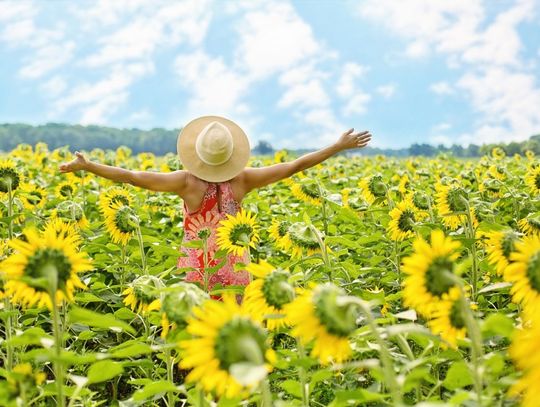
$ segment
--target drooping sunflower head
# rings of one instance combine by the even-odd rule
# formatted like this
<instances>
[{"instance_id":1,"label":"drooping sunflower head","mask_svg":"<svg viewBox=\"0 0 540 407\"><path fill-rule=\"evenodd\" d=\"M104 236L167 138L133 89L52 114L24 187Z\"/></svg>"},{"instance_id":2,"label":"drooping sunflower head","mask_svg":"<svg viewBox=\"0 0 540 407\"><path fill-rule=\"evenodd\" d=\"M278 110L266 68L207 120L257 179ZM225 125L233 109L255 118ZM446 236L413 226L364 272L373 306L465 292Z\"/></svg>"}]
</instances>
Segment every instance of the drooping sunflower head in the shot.
<instances>
[{"instance_id":1,"label":"drooping sunflower head","mask_svg":"<svg viewBox=\"0 0 540 407\"><path fill-rule=\"evenodd\" d=\"M391 239L398 241L400 241L415 235L414 228L418 219L417 218L417 211L411 200L404 200L397 204L389 213L391 217L388 227Z\"/></svg>"},{"instance_id":2,"label":"drooping sunflower head","mask_svg":"<svg viewBox=\"0 0 540 407\"><path fill-rule=\"evenodd\" d=\"M131 286L125 289L122 294L126 296L123 301L125 305L130 307L132 311L143 314L156 310L159 310L161 306L160 295L160 291L164 286L163 282L158 277L151 275L144 275L138 277L132 281Z\"/></svg>"},{"instance_id":3,"label":"drooping sunflower head","mask_svg":"<svg viewBox=\"0 0 540 407\"><path fill-rule=\"evenodd\" d=\"M540 166L539 166L535 168L530 167L527 172L525 179L526 184L528 185L530 190L532 194L536 195L540 195Z\"/></svg>"},{"instance_id":4,"label":"drooping sunflower head","mask_svg":"<svg viewBox=\"0 0 540 407\"><path fill-rule=\"evenodd\" d=\"M17 169L15 164L12 160L8 159L0 159L0 192L7 193L9 190L14 191L18 188L21 181L21 175Z\"/></svg>"},{"instance_id":5,"label":"drooping sunflower head","mask_svg":"<svg viewBox=\"0 0 540 407\"><path fill-rule=\"evenodd\" d=\"M266 320L268 329L273 330L288 324L288 320L282 310L284 306L289 303L294 299L295 295L294 287L289 283L290 273L280 268L276 268L265 261L261 261L259 264L251 263L245 268L258 278L251 282L246 288L244 294L243 304L253 317L259 320Z\"/></svg>"},{"instance_id":6,"label":"drooping sunflower head","mask_svg":"<svg viewBox=\"0 0 540 407\"><path fill-rule=\"evenodd\" d=\"M527 235L540 234L540 215L533 213L535 214L530 214L525 218L518 221L518 224L522 231Z\"/></svg>"},{"instance_id":7,"label":"drooping sunflower head","mask_svg":"<svg viewBox=\"0 0 540 407\"><path fill-rule=\"evenodd\" d=\"M291 243L292 256L296 258L306 255L308 256L317 252L320 251L320 245L315 231L308 225L302 222L295 222L290 225L288 229L288 233Z\"/></svg>"},{"instance_id":8,"label":"drooping sunflower head","mask_svg":"<svg viewBox=\"0 0 540 407\"><path fill-rule=\"evenodd\" d=\"M479 184L478 188L480 192L486 193L488 196L496 198L496 197L500 197L501 193L501 182L493 178L487 178L482 180Z\"/></svg>"},{"instance_id":9,"label":"drooping sunflower head","mask_svg":"<svg viewBox=\"0 0 540 407\"><path fill-rule=\"evenodd\" d=\"M187 332L192 335L191 339L179 341L179 346L183 355L179 365L184 369L192 369L185 381L198 383L203 389L209 392L214 391L218 396L233 397L238 396L245 398L272 369L272 365L275 361L275 354L268 343L267 334L259 322L251 318L244 306L239 306L233 294L224 293L223 302L219 301L207 300L200 306L193 309L193 317L188 318ZM245 374L247 367L252 374Z\"/></svg>"},{"instance_id":10,"label":"drooping sunflower head","mask_svg":"<svg viewBox=\"0 0 540 407\"><path fill-rule=\"evenodd\" d=\"M504 150L500 147L494 147L491 152L492 157L499 160L505 158L506 154Z\"/></svg>"},{"instance_id":11,"label":"drooping sunflower head","mask_svg":"<svg viewBox=\"0 0 540 407\"><path fill-rule=\"evenodd\" d=\"M525 236L522 240L515 243L515 250L510 255L511 264L504 270L504 279L513 284L510 290L513 296L513 302L523 305L525 314L526 315L540 312L540 235L532 235L530 236Z\"/></svg>"},{"instance_id":12,"label":"drooping sunflower head","mask_svg":"<svg viewBox=\"0 0 540 407\"><path fill-rule=\"evenodd\" d=\"M56 218L60 219L64 222L72 224L76 224L78 228L83 229L88 227L89 223L80 204L77 203L70 200L66 200L59 203L56 207L52 212L52 218Z\"/></svg>"},{"instance_id":13,"label":"drooping sunflower head","mask_svg":"<svg viewBox=\"0 0 540 407\"><path fill-rule=\"evenodd\" d=\"M526 156L528 160L533 160L535 156L535 155L534 151L530 150L528 150L525 152L525 156Z\"/></svg>"},{"instance_id":14,"label":"drooping sunflower head","mask_svg":"<svg viewBox=\"0 0 540 407\"><path fill-rule=\"evenodd\" d=\"M286 251L290 250L291 244L290 239L288 235L288 229L291 224L288 220L279 220L274 218L268 230L270 236L274 241L279 249Z\"/></svg>"},{"instance_id":15,"label":"drooping sunflower head","mask_svg":"<svg viewBox=\"0 0 540 407\"><path fill-rule=\"evenodd\" d=\"M291 190L292 194L298 199L307 203L310 203L317 206L321 204L322 195L323 191L321 191L320 187L316 182L308 178L305 178L300 180L292 185Z\"/></svg>"},{"instance_id":16,"label":"drooping sunflower head","mask_svg":"<svg viewBox=\"0 0 540 407\"><path fill-rule=\"evenodd\" d=\"M439 213L442 217L443 223L448 227L452 229L456 229L465 222L466 218L467 204L469 198L466 190L454 183L447 185L440 183L436 185L436 202ZM473 222L477 223L474 213L474 208L470 207Z\"/></svg>"},{"instance_id":17,"label":"drooping sunflower head","mask_svg":"<svg viewBox=\"0 0 540 407\"><path fill-rule=\"evenodd\" d=\"M436 306L433 311L432 316L428 324L433 333L439 335L453 348L457 348L457 344L458 340L464 339L467 331L465 321L465 317L463 309L464 304L467 300L462 296L458 287L453 287ZM467 303L465 306L469 306Z\"/></svg>"},{"instance_id":18,"label":"drooping sunflower head","mask_svg":"<svg viewBox=\"0 0 540 407\"><path fill-rule=\"evenodd\" d=\"M112 187L102 194L100 198L99 205L103 212L106 208L110 208L114 204L119 203L125 206L133 206L133 199L130 193L126 189L118 187Z\"/></svg>"},{"instance_id":19,"label":"drooping sunflower head","mask_svg":"<svg viewBox=\"0 0 540 407\"><path fill-rule=\"evenodd\" d=\"M137 229L138 219L134 211L129 207L118 202L116 203L112 203L109 208L104 208L105 224L113 242L121 244L125 246L129 241Z\"/></svg>"},{"instance_id":20,"label":"drooping sunflower head","mask_svg":"<svg viewBox=\"0 0 540 407\"><path fill-rule=\"evenodd\" d=\"M429 196L425 193L420 191L415 191L417 192L412 193L412 197L411 199L416 208L420 210L425 210L423 211L429 210L431 201Z\"/></svg>"},{"instance_id":21,"label":"drooping sunflower head","mask_svg":"<svg viewBox=\"0 0 540 407\"><path fill-rule=\"evenodd\" d=\"M229 253L233 253L239 256L243 255L248 246L255 248L256 243L259 239L258 226L256 223L255 215L241 209L235 216L227 214L227 219L220 221L220 225L217 230L217 243L221 249L226 249Z\"/></svg>"},{"instance_id":22,"label":"drooping sunflower head","mask_svg":"<svg viewBox=\"0 0 540 407\"><path fill-rule=\"evenodd\" d=\"M203 302L209 298L209 295L194 284L184 282L180 282L166 288L162 295L161 310L164 315L164 319L166 322L163 326L162 336L165 337L167 334L171 323L176 327L181 328L185 327L187 318L192 315L192 311L195 306L200 306Z\"/></svg>"},{"instance_id":23,"label":"drooping sunflower head","mask_svg":"<svg viewBox=\"0 0 540 407\"><path fill-rule=\"evenodd\" d=\"M346 296L344 290L329 283L317 286L313 285L311 289L301 289L295 300L284 307L293 327L292 334L299 337L301 341L307 344L313 340L315 341L311 355L319 359L320 363L325 364L332 362L340 363L348 358L352 352L348 339L351 333L357 328L358 306Z\"/></svg>"},{"instance_id":24,"label":"drooping sunflower head","mask_svg":"<svg viewBox=\"0 0 540 407\"><path fill-rule=\"evenodd\" d=\"M491 165L488 170L487 173L490 177L496 179L500 180L504 180L506 178L506 174L505 167L502 165Z\"/></svg>"},{"instance_id":25,"label":"drooping sunflower head","mask_svg":"<svg viewBox=\"0 0 540 407\"><path fill-rule=\"evenodd\" d=\"M446 237L442 231L436 230L431 233L431 245L419 236L413 243L414 253L403 260L402 270L407 276L404 281L403 298L406 306L415 308L418 312L428 317L441 299L456 285L454 278L455 262L459 254L456 250L460 247L460 243Z\"/></svg>"},{"instance_id":26,"label":"drooping sunflower head","mask_svg":"<svg viewBox=\"0 0 540 407\"><path fill-rule=\"evenodd\" d=\"M513 230L507 229L508 230L492 232L487 234L488 239L486 247L489 262L496 267L497 274L502 276L504 271L509 264L510 259L510 255L515 249L515 245L520 239L519 234Z\"/></svg>"},{"instance_id":27,"label":"drooping sunflower head","mask_svg":"<svg viewBox=\"0 0 540 407\"><path fill-rule=\"evenodd\" d=\"M35 305L52 307L53 301L57 304L64 300L72 301L75 288L86 288L79 278L78 273L92 269L90 260L86 257L86 253L79 250L79 237L66 232L58 232L57 227L51 221L42 232L28 228L23 231L25 240L17 239L12 240L9 244L14 250L12 254L0 264L4 271L6 280L5 291L11 297L11 301L29 307ZM49 294L56 286L55 299L51 300ZM69 230L68 225L61 230Z\"/></svg>"},{"instance_id":28,"label":"drooping sunflower head","mask_svg":"<svg viewBox=\"0 0 540 407\"><path fill-rule=\"evenodd\" d=\"M383 201L386 196L387 192L387 187L383 180L382 174L376 174L367 179L362 179L359 184L360 188L362 189L362 193L364 198L369 204L373 204L377 200Z\"/></svg>"}]
</instances>

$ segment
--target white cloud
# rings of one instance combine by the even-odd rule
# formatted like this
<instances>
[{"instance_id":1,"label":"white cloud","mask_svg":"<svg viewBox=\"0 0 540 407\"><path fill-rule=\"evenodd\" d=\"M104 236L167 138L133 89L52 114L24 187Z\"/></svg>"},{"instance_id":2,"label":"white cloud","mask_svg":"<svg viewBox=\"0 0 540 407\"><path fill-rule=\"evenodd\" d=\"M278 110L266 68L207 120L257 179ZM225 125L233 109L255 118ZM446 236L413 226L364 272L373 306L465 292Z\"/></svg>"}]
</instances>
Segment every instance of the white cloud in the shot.
<instances>
[{"instance_id":1,"label":"white cloud","mask_svg":"<svg viewBox=\"0 0 540 407\"><path fill-rule=\"evenodd\" d=\"M376 88L376 92L386 99L390 99L395 93L396 89L396 85L392 84L386 84L388 85L383 85Z\"/></svg>"},{"instance_id":2,"label":"white cloud","mask_svg":"<svg viewBox=\"0 0 540 407\"><path fill-rule=\"evenodd\" d=\"M53 98L61 94L67 88L67 84L65 80L61 76L57 75L43 83L41 86L41 90L47 95L44 96Z\"/></svg>"},{"instance_id":3,"label":"white cloud","mask_svg":"<svg viewBox=\"0 0 540 407\"><path fill-rule=\"evenodd\" d=\"M330 104L330 100L321 83L319 80L311 80L304 83L298 83L288 88L281 98L278 102L278 107L282 108L286 108L294 106L299 107L311 107L326 106Z\"/></svg>"},{"instance_id":4,"label":"white cloud","mask_svg":"<svg viewBox=\"0 0 540 407\"><path fill-rule=\"evenodd\" d=\"M367 105L371 98L369 94L361 92L362 91L357 91L352 97L348 98L347 102L343 110L343 114L346 116L350 116L354 114L364 114L367 110Z\"/></svg>"},{"instance_id":5,"label":"white cloud","mask_svg":"<svg viewBox=\"0 0 540 407\"><path fill-rule=\"evenodd\" d=\"M533 106L540 106L540 90L533 74L527 71L527 64L520 55L523 47L517 26L535 17L537 0L517 0L489 21L482 0L407 0L397 3L391 0L365 0L358 8L362 16L382 24L408 41L405 53L411 56L424 56L433 51L445 56L448 66L452 69L459 68L463 71L455 85L461 89L477 114L475 129L457 137L461 140L478 142L482 140L488 142L524 139L540 129L540 119ZM431 85L430 90L437 94L452 94L455 86L443 81ZM418 16L422 16L422 24L418 24Z\"/></svg>"},{"instance_id":6,"label":"white cloud","mask_svg":"<svg viewBox=\"0 0 540 407\"><path fill-rule=\"evenodd\" d=\"M75 48L75 42L70 41L59 43L53 43L37 48L35 55L29 63L20 69L19 73L22 77L34 79L41 77L59 67L63 66L72 59Z\"/></svg>"},{"instance_id":7,"label":"white cloud","mask_svg":"<svg viewBox=\"0 0 540 407\"><path fill-rule=\"evenodd\" d=\"M368 71L367 67L360 65L356 63L349 62L344 65L342 72L337 84L336 88L337 94L343 97L347 97L352 96L356 89L356 84L355 86L356 79L361 77Z\"/></svg>"},{"instance_id":8,"label":"white cloud","mask_svg":"<svg viewBox=\"0 0 540 407\"><path fill-rule=\"evenodd\" d=\"M448 82L444 81L442 81L431 84L429 88L433 93L441 95L450 95L454 93L455 92L453 88Z\"/></svg>"}]
</instances>

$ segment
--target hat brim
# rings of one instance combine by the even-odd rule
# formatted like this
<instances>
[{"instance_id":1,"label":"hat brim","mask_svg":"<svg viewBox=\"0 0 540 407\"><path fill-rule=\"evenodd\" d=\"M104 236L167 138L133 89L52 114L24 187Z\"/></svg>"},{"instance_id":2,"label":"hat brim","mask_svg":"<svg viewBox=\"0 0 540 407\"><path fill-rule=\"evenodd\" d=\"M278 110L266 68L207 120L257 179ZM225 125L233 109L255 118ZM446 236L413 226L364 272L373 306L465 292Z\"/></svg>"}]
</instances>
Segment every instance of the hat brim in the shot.
<instances>
[{"instance_id":1,"label":"hat brim","mask_svg":"<svg viewBox=\"0 0 540 407\"><path fill-rule=\"evenodd\" d=\"M187 170L197 177L210 182L221 182L229 180L233 178L241 172L246 166L249 160L250 154L250 146L249 141L245 133L237 124L230 120L219 116L202 116L191 121L183 127L179 134L177 142L177 149L180 161ZM228 128L233 138L233 150L230 159L222 164L214 166L204 163L198 156L195 148L197 137L204 128L213 121L219 122Z\"/></svg>"}]
</instances>

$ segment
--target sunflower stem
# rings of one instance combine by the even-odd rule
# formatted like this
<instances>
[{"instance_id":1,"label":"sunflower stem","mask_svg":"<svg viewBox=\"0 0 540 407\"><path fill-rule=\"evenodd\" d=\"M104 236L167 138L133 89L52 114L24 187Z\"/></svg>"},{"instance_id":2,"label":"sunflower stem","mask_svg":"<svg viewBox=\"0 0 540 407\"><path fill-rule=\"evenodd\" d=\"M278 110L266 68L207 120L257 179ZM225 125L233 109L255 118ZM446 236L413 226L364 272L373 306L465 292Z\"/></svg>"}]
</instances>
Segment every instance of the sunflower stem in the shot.
<instances>
[{"instance_id":1,"label":"sunflower stem","mask_svg":"<svg viewBox=\"0 0 540 407\"><path fill-rule=\"evenodd\" d=\"M403 402L398 383L397 383L390 353L385 342L378 331L377 326L369 308L365 302L359 299L352 299L355 303L359 304L361 309L367 320L371 330L379 346L380 350L379 349L383 369L383 373L386 382L390 389L393 402L392 406L399 407L403 406Z\"/></svg>"},{"instance_id":2,"label":"sunflower stem","mask_svg":"<svg viewBox=\"0 0 540 407\"><path fill-rule=\"evenodd\" d=\"M139 222L137 222L136 227L137 235L137 239L138 239L141 256L142 266L143 270L143 274L148 275L145 252L144 251L144 247L142 235Z\"/></svg>"},{"instance_id":3,"label":"sunflower stem","mask_svg":"<svg viewBox=\"0 0 540 407\"><path fill-rule=\"evenodd\" d=\"M165 355L166 359L167 371L167 379L170 383L174 383L173 373L174 365L174 356L171 355L171 350L170 348L166 348ZM175 397L173 392L168 390L167 395L167 403L168 407L174 407Z\"/></svg>"},{"instance_id":4,"label":"sunflower stem","mask_svg":"<svg viewBox=\"0 0 540 407\"><path fill-rule=\"evenodd\" d=\"M310 225L310 227L312 231L315 235L321 249L321 250L323 261L328 272L329 282L333 282L332 270L327 250L326 246L321 235L319 231L314 225Z\"/></svg>"},{"instance_id":5,"label":"sunflower stem","mask_svg":"<svg viewBox=\"0 0 540 407\"><path fill-rule=\"evenodd\" d=\"M401 284L402 277L401 274L400 259L401 243L396 240L394 240L394 247L395 259L398 277L398 282L400 286Z\"/></svg>"},{"instance_id":6,"label":"sunflower stem","mask_svg":"<svg viewBox=\"0 0 540 407\"><path fill-rule=\"evenodd\" d=\"M460 301L463 314L465 317L465 323L472 343L471 350L471 357L473 364L474 387L477 394L477 406L482 407L482 394L483 384L481 368L481 361L483 358L483 353L481 339L481 334L476 320L466 300ZM462 298L465 299L465 294L462 287L460 286Z\"/></svg>"},{"instance_id":7,"label":"sunflower stem","mask_svg":"<svg viewBox=\"0 0 540 407\"><path fill-rule=\"evenodd\" d=\"M209 289L208 285L209 285L208 271L207 271L209 263L208 260L208 251L207 238L203 238L203 277L204 291L209 293Z\"/></svg>"},{"instance_id":8,"label":"sunflower stem","mask_svg":"<svg viewBox=\"0 0 540 407\"><path fill-rule=\"evenodd\" d=\"M307 373L304 367L299 364L298 369L299 380L301 385L302 401L302 406L309 407L309 385L307 382ZM299 338L296 338L298 352L299 358L304 359L305 357L305 351L303 346Z\"/></svg>"},{"instance_id":9,"label":"sunflower stem","mask_svg":"<svg viewBox=\"0 0 540 407\"><path fill-rule=\"evenodd\" d=\"M472 274L471 278L472 292L472 300L475 301L477 300L478 282L478 268L476 250L475 232L474 229L469 202L465 198L461 197L462 201L466 207L466 218L467 222L466 229L468 232L468 238L472 240L471 252L472 260Z\"/></svg>"},{"instance_id":10,"label":"sunflower stem","mask_svg":"<svg viewBox=\"0 0 540 407\"><path fill-rule=\"evenodd\" d=\"M271 407L273 406L272 393L271 394L268 378L266 378L261 382L262 398L262 407Z\"/></svg>"},{"instance_id":11,"label":"sunflower stem","mask_svg":"<svg viewBox=\"0 0 540 407\"><path fill-rule=\"evenodd\" d=\"M63 407L65 406L65 401L63 393L64 369L63 363L60 359L61 355L62 339L62 334L60 326L60 318L56 300L56 294L58 287L58 272L55 266L49 264L44 267L43 272L48 278L49 294L52 310L53 329L55 348L54 370L57 393L57 398L56 402L58 406Z\"/></svg>"}]
</instances>

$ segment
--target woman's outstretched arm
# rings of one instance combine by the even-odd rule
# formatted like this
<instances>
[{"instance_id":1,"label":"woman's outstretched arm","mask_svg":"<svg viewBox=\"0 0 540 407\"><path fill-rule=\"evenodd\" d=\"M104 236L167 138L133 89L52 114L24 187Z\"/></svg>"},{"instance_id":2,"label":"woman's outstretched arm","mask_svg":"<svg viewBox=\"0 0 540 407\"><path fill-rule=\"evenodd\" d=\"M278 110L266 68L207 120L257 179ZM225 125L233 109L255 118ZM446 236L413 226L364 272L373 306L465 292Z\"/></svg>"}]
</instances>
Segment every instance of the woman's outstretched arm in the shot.
<instances>
[{"instance_id":1,"label":"woman's outstretched arm","mask_svg":"<svg viewBox=\"0 0 540 407\"><path fill-rule=\"evenodd\" d=\"M312 167L324 161L339 152L348 149L365 147L371 139L371 135L369 131L365 131L354 133L354 128L347 131L333 144L320 150L306 154L290 162L275 164L270 166L259 168L247 168L242 172L244 186L246 193L255 188L261 187L291 176L296 173Z\"/></svg>"},{"instance_id":2,"label":"woman's outstretched arm","mask_svg":"<svg viewBox=\"0 0 540 407\"><path fill-rule=\"evenodd\" d=\"M139 187L154 191L163 192L173 192L182 195L186 187L187 180L186 171L181 170L168 173L164 173L144 171L135 171L113 166L106 165L90 161L80 152L75 152L76 158L70 162L61 164L59 168L62 173L84 170L116 182L127 183Z\"/></svg>"}]
</instances>

